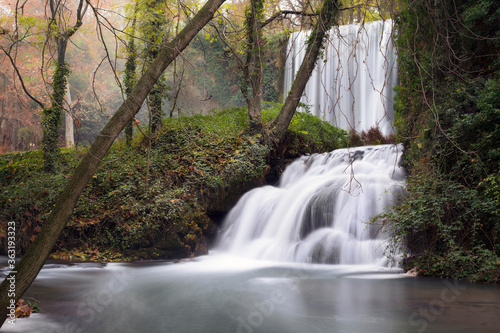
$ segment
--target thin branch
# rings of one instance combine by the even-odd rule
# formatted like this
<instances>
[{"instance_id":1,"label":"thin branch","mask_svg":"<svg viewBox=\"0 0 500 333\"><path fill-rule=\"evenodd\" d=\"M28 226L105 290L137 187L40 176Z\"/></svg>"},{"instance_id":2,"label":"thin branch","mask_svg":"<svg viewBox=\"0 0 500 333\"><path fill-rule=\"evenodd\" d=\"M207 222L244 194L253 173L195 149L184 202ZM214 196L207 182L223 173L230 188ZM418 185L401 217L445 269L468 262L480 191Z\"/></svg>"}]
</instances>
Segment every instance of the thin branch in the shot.
<instances>
[{"instance_id":1,"label":"thin branch","mask_svg":"<svg viewBox=\"0 0 500 333\"><path fill-rule=\"evenodd\" d=\"M279 19L283 19L288 15L296 15L308 17L314 17L319 15L316 13L306 13L305 11L285 10L281 10L272 15L272 16L265 21L260 24L258 28L262 28L273 22L274 20Z\"/></svg>"},{"instance_id":2,"label":"thin branch","mask_svg":"<svg viewBox=\"0 0 500 333\"><path fill-rule=\"evenodd\" d=\"M265 21L260 24L258 28L263 28L277 19L282 19L286 18L287 15L296 15L304 17L315 17L319 15L316 13L312 13L304 11L306 10L301 11L293 10L280 10L274 14ZM371 5L355 5L357 6L346 7L339 9L339 12L354 9L358 9L362 7L366 7ZM376 6L371 6L374 7Z\"/></svg>"},{"instance_id":3,"label":"thin branch","mask_svg":"<svg viewBox=\"0 0 500 333\"><path fill-rule=\"evenodd\" d=\"M221 39L223 42L229 49L234 56L238 63L238 66L242 68L245 66L245 63L243 59L238 53L230 44L227 40L225 36L221 33L220 32L216 25L211 22L208 24L213 28L214 28L217 34Z\"/></svg>"},{"instance_id":4,"label":"thin branch","mask_svg":"<svg viewBox=\"0 0 500 333\"><path fill-rule=\"evenodd\" d=\"M106 44L104 36L100 22L98 18L99 16L98 12L98 8L96 8L91 5L91 8L94 13L95 16L98 24L97 23L98 28L97 30L99 38L104 48L106 54L104 59L108 59L107 60L112 70L114 77L115 80L119 87L122 92L122 98L123 96L123 87L120 80L117 75L116 67L113 64L113 62L111 58L110 53Z\"/></svg>"},{"instance_id":5,"label":"thin branch","mask_svg":"<svg viewBox=\"0 0 500 333\"><path fill-rule=\"evenodd\" d=\"M24 83L24 81L19 71L19 70L10 54L6 52L4 48L0 46L0 48L9 59L11 64L13 67L19 79L22 86L23 90L28 96L31 99L39 105L42 109L46 106L42 103L32 95L29 92L26 87Z\"/></svg>"}]
</instances>

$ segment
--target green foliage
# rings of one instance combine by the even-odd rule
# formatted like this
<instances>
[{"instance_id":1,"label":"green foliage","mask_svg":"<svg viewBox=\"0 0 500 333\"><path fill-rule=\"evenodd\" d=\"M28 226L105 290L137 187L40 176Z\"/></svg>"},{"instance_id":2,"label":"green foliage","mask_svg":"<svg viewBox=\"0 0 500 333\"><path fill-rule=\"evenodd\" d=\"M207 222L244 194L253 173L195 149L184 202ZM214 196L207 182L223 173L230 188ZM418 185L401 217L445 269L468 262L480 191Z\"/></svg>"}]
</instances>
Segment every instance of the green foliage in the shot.
<instances>
[{"instance_id":1,"label":"green foliage","mask_svg":"<svg viewBox=\"0 0 500 333\"><path fill-rule=\"evenodd\" d=\"M215 231L215 224L208 218L207 211L223 211L250 187L261 184L269 170L268 149L260 143L262 137L244 135L248 121L247 111L243 108L230 108L211 116L199 115L166 120L162 131L155 135L149 146L149 139L139 136L135 137L130 147L123 141L116 142L111 148L80 198L71 219L55 249L54 258L90 260L121 260L187 257L207 253L207 240ZM43 172L42 152L38 151L0 155L0 184L4 190L0 194L0 206L5 207L0 214L0 243L4 242L7 221L16 221L19 232L17 253L22 254L35 238L51 210L58 195L84 152L80 149L62 149L59 172L52 174ZM345 133L309 115L300 114L291 127L288 151L294 154L319 152L345 139ZM263 110L264 121L272 121L281 108L280 104L272 104Z\"/></svg>"},{"instance_id":2,"label":"green foliage","mask_svg":"<svg viewBox=\"0 0 500 333\"><path fill-rule=\"evenodd\" d=\"M494 284L500 282L500 274L498 257L494 251L488 250L480 247L469 251L452 251L443 255L433 255L426 253L420 255L410 262L410 266L418 265L420 272L424 275L468 280L472 282L490 283Z\"/></svg>"},{"instance_id":3,"label":"green foliage","mask_svg":"<svg viewBox=\"0 0 500 333\"><path fill-rule=\"evenodd\" d=\"M322 5L316 11L316 13L320 18L314 29L308 38L306 42L306 53L311 48L314 43L318 43L317 34L320 30L325 30L326 34L330 28L337 24L339 16L339 8L343 5L337 0L323 0ZM323 41L319 41L321 46L320 57L323 55L323 51L325 46Z\"/></svg>"},{"instance_id":4,"label":"green foliage","mask_svg":"<svg viewBox=\"0 0 500 333\"><path fill-rule=\"evenodd\" d=\"M265 35L264 37L266 45L266 52L263 57L263 101L273 103L277 103L283 100L282 91L284 83L283 81L284 77L284 55L288 38L288 34L285 32L272 35Z\"/></svg>"},{"instance_id":5,"label":"green foliage","mask_svg":"<svg viewBox=\"0 0 500 333\"><path fill-rule=\"evenodd\" d=\"M0 204L2 208L0 218L0 235L5 236L6 226L7 221L15 221L18 234L16 240L17 253L23 253L38 233L44 220L52 208L57 196L65 185L71 171L82 156L82 151L63 149L57 163L64 172L54 173L45 173L44 168L44 160L42 151L34 151L6 154L0 155L0 186L2 190L0 194ZM0 237L0 243L6 239Z\"/></svg>"},{"instance_id":6,"label":"green foliage","mask_svg":"<svg viewBox=\"0 0 500 333\"><path fill-rule=\"evenodd\" d=\"M307 138L310 144L315 146L315 150L320 151L330 151L347 146L348 136L347 132L334 126L327 122L321 120L317 117L309 113L296 112L293 117L290 124L289 130L293 132L298 133Z\"/></svg>"},{"instance_id":7,"label":"green foliage","mask_svg":"<svg viewBox=\"0 0 500 333\"><path fill-rule=\"evenodd\" d=\"M241 106L246 105L240 87L240 77L241 72L236 61L228 48L215 32L208 32L204 35L200 35L193 43L194 51L198 53L202 52L204 62L199 65L199 69L203 71L203 75L197 75L195 83L199 88L206 91L208 96L212 95L212 99L225 106ZM284 61L282 54L286 45L287 38L286 33L272 34L263 34L265 52L261 56L263 67L263 101L276 103L282 99L282 88L283 84L282 80L284 67ZM222 26L218 28L222 31Z\"/></svg>"},{"instance_id":8,"label":"green foliage","mask_svg":"<svg viewBox=\"0 0 500 333\"><path fill-rule=\"evenodd\" d=\"M170 33L171 29L168 17L169 8L167 3L157 0L149 0L134 3L134 6L125 6L128 12L133 26L127 29L130 36L126 50L127 56L124 81L125 91L127 95L132 91L136 81L136 69L140 67L142 71L153 62L156 57L158 56L161 44L170 38ZM168 89L165 82L165 75L162 74L149 94L147 98L149 114L150 131L154 133L161 129L162 119L164 115L163 108L163 102L167 95L166 93ZM130 144L130 140L132 129L132 124L129 124L126 129L126 134Z\"/></svg>"},{"instance_id":9,"label":"green foliage","mask_svg":"<svg viewBox=\"0 0 500 333\"><path fill-rule=\"evenodd\" d=\"M135 85L136 81L136 63L137 53L135 43L133 38L130 38L128 44L127 55L127 59L125 65L124 80L125 92L127 96L131 93Z\"/></svg>"},{"instance_id":10,"label":"green foliage","mask_svg":"<svg viewBox=\"0 0 500 333\"><path fill-rule=\"evenodd\" d=\"M498 180L500 157L500 97L498 40L500 25L500 4L496 1L464 1L457 7L453 1L404 0L401 15L396 19L398 26L397 44L399 49L400 85L395 106L399 139L405 143L404 163L410 174L407 181L407 194L393 210L375 219L392 229L395 236L392 250L402 249L408 256L407 265L418 267L424 274L459 278L485 282L498 282L500 266L498 258L500 251L500 221L498 193Z\"/></svg>"},{"instance_id":11,"label":"green foliage","mask_svg":"<svg viewBox=\"0 0 500 333\"><path fill-rule=\"evenodd\" d=\"M127 59L125 65L124 81L125 89L125 93L128 98L136 82L136 51L135 44L133 38L131 38L128 44L128 48ZM132 143L133 131L133 119L125 126L125 132L126 142L129 147Z\"/></svg>"},{"instance_id":12,"label":"green foliage","mask_svg":"<svg viewBox=\"0 0 500 333\"><path fill-rule=\"evenodd\" d=\"M393 209L375 218L375 221L389 229L393 237L389 252L391 256L401 253L413 256L405 263L409 268L417 266L422 273L429 275L435 275L498 283L500 262L494 260L495 255L499 250L499 202L482 191L461 185L430 169L432 164L428 161L422 161L418 171L414 171L408 180L407 193ZM483 266L479 273L476 268L483 261L491 262L489 266Z\"/></svg>"},{"instance_id":13,"label":"green foliage","mask_svg":"<svg viewBox=\"0 0 500 333\"><path fill-rule=\"evenodd\" d=\"M485 196L495 201L498 206L499 207L500 207L500 174L498 171L496 174L492 174L487 176L484 180L484 181L479 184L482 187L484 187ZM500 215L500 208L498 208L495 212L496 214ZM500 225L497 224L497 228L500 233Z\"/></svg>"},{"instance_id":14,"label":"green foliage","mask_svg":"<svg viewBox=\"0 0 500 333\"><path fill-rule=\"evenodd\" d=\"M342 6L345 8L352 8L352 9L341 12L341 20L342 24L348 24L366 22L371 22L384 19L390 19L395 5L397 7L397 1L391 0L341 0Z\"/></svg>"},{"instance_id":15,"label":"green foliage","mask_svg":"<svg viewBox=\"0 0 500 333\"><path fill-rule=\"evenodd\" d=\"M139 31L143 37L148 42L145 46L145 64L151 64L158 55L162 43L170 37L166 34L168 22L166 18L166 10L164 2L157 0L147 0L144 5L146 6L140 18L140 26ZM148 96L148 103L150 111L150 129L151 133L155 133L161 129L162 119L164 113L162 109L166 88L164 75L163 74L153 87Z\"/></svg>"},{"instance_id":16,"label":"green foliage","mask_svg":"<svg viewBox=\"0 0 500 333\"><path fill-rule=\"evenodd\" d=\"M196 76L196 85L211 95L213 99L226 106L243 106L245 103L238 85L239 81L239 76L234 74L238 72L236 62L230 56L230 52L226 47L221 39L219 39L215 33L208 33L203 36L201 35L194 41L193 46L197 52L201 52L204 61L200 65L200 70L202 70L204 75Z\"/></svg>"},{"instance_id":17,"label":"green foliage","mask_svg":"<svg viewBox=\"0 0 500 333\"><path fill-rule=\"evenodd\" d=\"M132 26L129 30L130 37L128 38L127 47L127 51L126 53L127 57L125 65L124 77L123 81L125 88L125 93L127 97L130 95L136 83L137 79L137 49L135 43L136 26L136 22L137 8L138 4L136 3L134 7L132 22ZM126 126L124 131L125 133L126 142L127 146L131 146L132 142L133 132L133 118Z\"/></svg>"},{"instance_id":18,"label":"green foliage","mask_svg":"<svg viewBox=\"0 0 500 333\"><path fill-rule=\"evenodd\" d=\"M190 125L199 127L209 132L217 133L221 136L226 137L232 137L237 135L245 130L247 125L245 122L248 118L245 107L233 107L222 110L216 113L214 117L197 114L190 117L185 117L181 118L181 121L189 121ZM179 119L171 119L167 122L171 124L179 123Z\"/></svg>"}]
</instances>

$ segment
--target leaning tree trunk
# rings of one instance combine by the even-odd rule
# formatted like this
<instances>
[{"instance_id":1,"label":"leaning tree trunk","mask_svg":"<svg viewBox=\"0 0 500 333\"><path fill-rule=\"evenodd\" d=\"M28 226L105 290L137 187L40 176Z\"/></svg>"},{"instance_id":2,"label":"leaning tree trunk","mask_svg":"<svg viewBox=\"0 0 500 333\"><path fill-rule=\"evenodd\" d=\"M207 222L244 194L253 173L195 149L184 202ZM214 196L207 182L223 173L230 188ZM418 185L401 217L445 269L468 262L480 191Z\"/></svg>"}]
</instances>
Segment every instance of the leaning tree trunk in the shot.
<instances>
[{"instance_id":1,"label":"leaning tree trunk","mask_svg":"<svg viewBox=\"0 0 500 333\"><path fill-rule=\"evenodd\" d=\"M318 20L308 40L305 57L298 71L289 93L279 114L273 122L271 132L269 138L272 144L278 144L284 140L288 126L298 105L305 88L314 68L327 33L338 21L339 5L337 0L324 0L318 14Z\"/></svg>"},{"instance_id":2,"label":"leaning tree trunk","mask_svg":"<svg viewBox=\"0 0 500 333\"><path fill-rule=\"evenodd\" d=\"M211 19L224 0L209 0L179 34L170 43L163 43L158 56L140 79L131 93L97 137L92 145L75 170L67 185L59 196L51 213L38 235L26 253L0 286L0 326L6 319L9 311L8 307L12 300L17 302L37 276L58 238L72 215L74 207L79 197L113 142L126 125L137 113L155 83L166 68L187 46L196 35ZM12 279L15 283L15 296L10 297L9 289Z\"/></svg>"}]
</instances>

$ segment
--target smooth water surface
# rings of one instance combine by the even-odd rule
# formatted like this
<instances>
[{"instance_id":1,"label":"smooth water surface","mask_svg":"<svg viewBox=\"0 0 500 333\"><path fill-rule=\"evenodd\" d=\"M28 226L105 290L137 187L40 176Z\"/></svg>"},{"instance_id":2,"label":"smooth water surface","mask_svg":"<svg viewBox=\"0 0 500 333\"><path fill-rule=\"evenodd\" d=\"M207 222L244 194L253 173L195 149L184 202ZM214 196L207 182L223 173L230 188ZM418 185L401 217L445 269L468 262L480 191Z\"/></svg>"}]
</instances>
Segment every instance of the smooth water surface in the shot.
<instances>
[{"instance_id":1,"label":"smooth water surface","mask_svg":"<svg viewBox=\"0 0 500 333\"><path fill-rule=\"evenodd\" d=\"M500 287L474 285L445 280L411 277L396 270L374 266L300 264L257 261L220 254L213 254L190 261L178 263L160 262L121 264L46 265L26 295L39 299L42 312L26 319L17 319L16 326L4 325L1 332L121 332L296 332L379 332L383 333L418 332L497 332L500 325Z\"/></svg>"}]
</instances>

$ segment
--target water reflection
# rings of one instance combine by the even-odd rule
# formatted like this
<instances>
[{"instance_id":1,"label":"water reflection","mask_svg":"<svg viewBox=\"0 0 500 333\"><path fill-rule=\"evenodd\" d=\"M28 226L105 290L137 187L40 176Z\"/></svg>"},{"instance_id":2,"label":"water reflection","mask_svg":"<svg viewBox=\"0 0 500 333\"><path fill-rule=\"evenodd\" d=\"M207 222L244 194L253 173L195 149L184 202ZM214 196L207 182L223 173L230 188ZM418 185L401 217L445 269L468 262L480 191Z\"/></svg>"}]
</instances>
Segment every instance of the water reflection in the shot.
<instances>
[{"instance_id":1,"label":"water reflection","mask_svg":"<svg viewBox=\"0 0 500 333\"><path fill-rule=\"evenodd\" d=\"M136 264L81 265L44 268L27 294L40 300L43 312L26 319L18 319L15 327L5 324L2 332L191 332L313 332L382 332L386 333L419 332L499 332L500 288L493 286L478 286L437 279L410 278L394 270L371 266L342 266L299 264L284 264L247 260L219 255L214 255L190 262L176 264L163 262Z\"/></svg>"}]
</instances>

